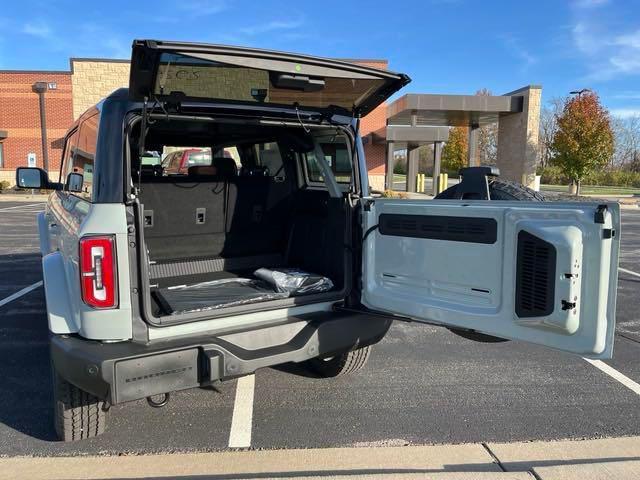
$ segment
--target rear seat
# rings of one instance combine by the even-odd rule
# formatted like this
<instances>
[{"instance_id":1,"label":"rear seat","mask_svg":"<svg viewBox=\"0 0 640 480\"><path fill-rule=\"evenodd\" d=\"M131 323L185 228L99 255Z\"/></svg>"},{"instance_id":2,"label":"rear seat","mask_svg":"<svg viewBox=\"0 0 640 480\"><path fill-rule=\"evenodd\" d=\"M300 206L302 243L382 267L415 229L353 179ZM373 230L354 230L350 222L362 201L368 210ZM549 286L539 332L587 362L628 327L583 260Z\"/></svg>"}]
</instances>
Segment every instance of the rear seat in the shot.
<instances>
[{"instance_id":1,"label":"rear seat","mask_svg":"<svg viewBox=\"0 0 640 480\"><path fill-rule=\"evenodd\" d=\"M264 175L238 176L234 160L229 158L214 158L212 166L190 167L188 175L159 177L143 173L140 196L144 207L145 223L145 237L151 260L159 262L201 258L228 258L258 256L272 257L277 253L283 254L287 243L290 206L290 184Z\"/></svg>"}]
</instances>

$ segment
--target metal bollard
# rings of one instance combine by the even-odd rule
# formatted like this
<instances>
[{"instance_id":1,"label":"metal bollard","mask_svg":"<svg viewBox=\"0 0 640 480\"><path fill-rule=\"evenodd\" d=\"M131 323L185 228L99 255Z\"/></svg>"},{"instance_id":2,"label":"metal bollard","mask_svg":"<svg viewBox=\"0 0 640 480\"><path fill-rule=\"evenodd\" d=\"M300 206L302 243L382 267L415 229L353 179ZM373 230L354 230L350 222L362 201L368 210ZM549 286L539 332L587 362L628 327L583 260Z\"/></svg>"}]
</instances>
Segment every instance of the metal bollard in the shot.
<instances>
[{"instance_id":1,"label":"metal bollard","mask_svg":"<svg viewBox=\"0 0 640 480\"><path fill-rule=\"evenodd\" d=\"M437 192L438 194L445 190L448 186L448 174L444 173L441 173L438 177L437 182L438 180L437 186L438 184Z\"/></svg>"}]
</instances>

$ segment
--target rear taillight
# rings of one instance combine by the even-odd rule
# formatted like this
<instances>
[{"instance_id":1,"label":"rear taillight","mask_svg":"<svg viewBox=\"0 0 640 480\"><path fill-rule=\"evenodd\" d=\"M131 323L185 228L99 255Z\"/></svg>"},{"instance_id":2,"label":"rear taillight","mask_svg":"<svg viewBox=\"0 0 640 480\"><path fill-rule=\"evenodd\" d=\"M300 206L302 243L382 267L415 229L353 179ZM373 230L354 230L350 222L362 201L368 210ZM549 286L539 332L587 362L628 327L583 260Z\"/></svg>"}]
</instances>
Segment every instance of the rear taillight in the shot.
<instances>
[{"instance_id":1,"label":"rear taillight","mask_svg":"<svg viewBox=\"0 0 640 480\"><path fill-rule=\"evenodd\" d=\"M115 236L90 236L81 238L79 260L80 264L82 299L89 306L101 309L117 307L117 281Z\"/></svg>"}]
</instances>

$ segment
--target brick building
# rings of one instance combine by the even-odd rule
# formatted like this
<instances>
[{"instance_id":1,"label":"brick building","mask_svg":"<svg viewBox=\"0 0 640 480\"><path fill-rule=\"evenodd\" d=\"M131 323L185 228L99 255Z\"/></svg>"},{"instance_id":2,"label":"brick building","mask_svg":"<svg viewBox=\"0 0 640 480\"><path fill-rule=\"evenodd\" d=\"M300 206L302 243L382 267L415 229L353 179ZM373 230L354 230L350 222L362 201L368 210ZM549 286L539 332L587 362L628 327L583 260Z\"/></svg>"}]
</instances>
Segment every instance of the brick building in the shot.
<instances>
[{"instance_id":1,"label":"brick building","mask_svg":"<svg viewBox=\"0 0 640 480\"><path fill-rule=\"evenodd\" d=\"M17 166L26 165L29 153L36 154L36 166L43 167L39 102L39 94L32 90L35 82L48 82L49 88L45 95L47 135L47 148L51 172L59 169L64 136L73 119L71 72L47 71L0 71L0 180L8 180L14 184L14 171Z\"/></svg>"},{"instance_id":2,"label":"brick building","mask_svg":"<svg viewBox=\"0 0 640 480\"><path fill-rule=\"evenodd\" d=\"M37 167L43 167L42 156L39 98L33 88L34 82L45 82L51 86L44 94L48 143L49 167L52 179L57 179L62 151L62 140L68 128L85 110L116 89L129 85L129 60L71 58L69 71L0 71L0 180L8 180L12 185L15 181L15 167L27 165L28 154L35 153ZM370 181L373 188L382 189L384 185L386 146L365 141L365 145ZM361 121L361 131L363 138L374 132L384 128L386 123L386 105L381 105ZM369 60L353 59L347 61L378 68L387 68L387 60Z\"/></svg>"}]
</instances>

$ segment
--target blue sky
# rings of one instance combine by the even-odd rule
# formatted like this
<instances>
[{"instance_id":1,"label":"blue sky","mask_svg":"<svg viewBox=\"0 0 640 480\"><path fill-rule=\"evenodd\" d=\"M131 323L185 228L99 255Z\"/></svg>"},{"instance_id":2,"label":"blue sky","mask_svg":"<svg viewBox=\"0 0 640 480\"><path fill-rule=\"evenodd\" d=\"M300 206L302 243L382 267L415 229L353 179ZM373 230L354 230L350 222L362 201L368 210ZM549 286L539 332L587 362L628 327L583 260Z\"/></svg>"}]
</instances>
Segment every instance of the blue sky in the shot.
<instances>
[{"instance_id":1,"label":"blue sky","mask_svg":"<svg viewBox=\"0 0 640 480\"><path fill-rule=\"evenodd\" d=\"M596 0L542 1L527 3L511 1L441 0L348 2L328 0L287 2L278 0L244 1L224 0L134 1L4 0L0 20L0 69L68 69L70 56L128 58L133 37L199 41L262 47L336 57L389 59L391 69L408 73L414 81L403 91L430 93L472 93L484 87L499 95L527 84L542 84L544 101L566 94L571 90L587 87L596 90L613 113L624 115L640 113L640 0Z\"/></svg>"}]
</instances>

